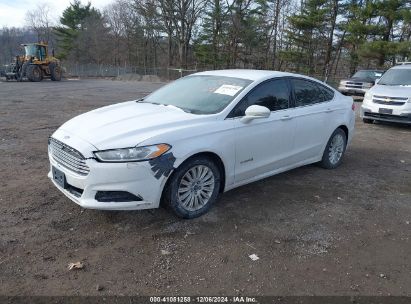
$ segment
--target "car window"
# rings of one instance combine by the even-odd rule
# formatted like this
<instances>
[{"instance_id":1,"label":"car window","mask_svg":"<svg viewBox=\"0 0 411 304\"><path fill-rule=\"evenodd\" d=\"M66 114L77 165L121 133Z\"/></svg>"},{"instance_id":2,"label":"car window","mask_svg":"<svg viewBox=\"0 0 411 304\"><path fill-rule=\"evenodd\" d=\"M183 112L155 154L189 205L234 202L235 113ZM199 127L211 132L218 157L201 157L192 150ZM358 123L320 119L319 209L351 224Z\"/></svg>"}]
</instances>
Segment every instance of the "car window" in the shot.
<instances>
[{"instance_id":1,"label":"car window","mask_svg":"<svg viewBox=\"0 0 411 304\"><path fill-rule=\"evenodd\" d=\"M333 99L334 97L334 92L330 89L326 87L319 84L317 85L322 94L323 98L323 101L329 101Z\"/></svg>"},{"instance_id":2,"label":"car window","mask_svg":"<svg viewBox=\"0 0 411 304\"><path fill-rule=\"evenodd\" d=\"M286 109L289 107L289 102L290 92L287 80L281 79L273 80L267 81L259 85L243 98L235 109L230 117L239 117L245 115L245 111L249 106L253 105L257 105L267 107L271 111L276 111Z\"/></svg>"},{"instance_id":3,"label":"car window","mask_svg":"<svg viewBox=\"0 0 411 304\"><path fill-rule=\"evenodd\" d=\"M292 82L294 91L295 101L295 106L297 107L310 105L331 100L334 96L334 93L329 89L319 84L317 84L311 81L300 79L293 79Z\"/></svg>"}]
</instances>

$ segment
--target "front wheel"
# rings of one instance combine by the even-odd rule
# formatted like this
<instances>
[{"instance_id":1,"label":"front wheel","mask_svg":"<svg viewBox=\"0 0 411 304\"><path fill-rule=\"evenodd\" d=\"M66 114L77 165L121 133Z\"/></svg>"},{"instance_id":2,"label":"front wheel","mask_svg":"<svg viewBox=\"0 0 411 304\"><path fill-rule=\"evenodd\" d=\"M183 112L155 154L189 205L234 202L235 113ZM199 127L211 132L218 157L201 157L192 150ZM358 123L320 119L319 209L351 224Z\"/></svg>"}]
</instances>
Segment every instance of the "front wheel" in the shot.
<instances>
[{"instance_id":1,"label":"front wheel","mask_svg":"<svg viewBox=\"0 0 411 304\"><path fill-rule=\"evenodd\" d=\"M347 141L347 137L345 132L341 128L337 128L333 133L330 138L328 142L324 151L322 159L320 165L324 168L328 169L332 169L336 168L341 164L343 156L345 152Z\"/></svg>"},{"instance_id":2,"label":"front wheel","mask_svg":"<svg viewBox=\"0 0 411 304\"><path fill-rule=\"evenodd\" d=\"M27 78L31 81L33 82L37 82L41 81L43 77L42 72L39 66L35 65L30 65L27 67L26 74Z\"/></svg>"},{"instance_id":3,"label":"front wheel","mask_svg":"<svg viewBox=\"0 0 411 304\"><path fill-rule=\"evenodd\" d=\"M166 202L176 215L182 218L190 219L198 217L208 212L211 207L217 199L220 187L220 171L216 164L208 157L195 157L185 162L173 173L166 189L165 196Z\"/></svg>"}]
</instances>

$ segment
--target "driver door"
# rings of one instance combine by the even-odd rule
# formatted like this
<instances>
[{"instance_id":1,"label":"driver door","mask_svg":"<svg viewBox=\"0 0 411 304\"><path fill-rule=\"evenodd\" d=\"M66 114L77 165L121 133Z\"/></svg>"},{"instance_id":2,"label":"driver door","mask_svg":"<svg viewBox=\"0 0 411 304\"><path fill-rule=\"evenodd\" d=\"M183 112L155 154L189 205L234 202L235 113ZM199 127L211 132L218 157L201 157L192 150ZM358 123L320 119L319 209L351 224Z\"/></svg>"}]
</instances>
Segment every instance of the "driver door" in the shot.
<instances>
[{"instance_id":1,"label":"driver door","mask_svg":"<svg viewBox=\"0 0 411 304\"><path fill-rule=\"evenodd\" d=\"M247 94L238 104L228 116L234 119L235 129L235 148L236 152L235 169L235 182L237 183L266 175L270 175L270 173L290 165L292 150L294 141L295 129L293 115L293 110L290 106L290 99L291 92L289 83L287 79L271 79L260 84ZM245 116L245 110L252 105L257 105L266 107L272 111L268 118L259 118L246 122L241 121L241 117Z\"/></svg>"}]
</instances>

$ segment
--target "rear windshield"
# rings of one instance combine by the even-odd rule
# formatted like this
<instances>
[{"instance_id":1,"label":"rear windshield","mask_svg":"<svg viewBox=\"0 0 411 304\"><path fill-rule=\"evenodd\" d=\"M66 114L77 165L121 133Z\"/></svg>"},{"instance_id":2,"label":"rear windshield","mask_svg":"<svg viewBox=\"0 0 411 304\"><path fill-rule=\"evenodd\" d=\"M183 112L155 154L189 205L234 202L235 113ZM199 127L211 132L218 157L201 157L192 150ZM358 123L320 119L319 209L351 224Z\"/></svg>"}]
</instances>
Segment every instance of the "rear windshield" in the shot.
<instances>
[{"instance_id":1,"label":"rear windshield","mask_svg":"<svg viewBox=\"0 0 411 304\"><path fill-rule=\"evenodd\" d=\"M389 69L383 76L378 83L380 85L386 85L397 86L395 85L402 86L400 85L406 86L410 86L411 84L411 69Z\"/></svg>"}]
</instances>

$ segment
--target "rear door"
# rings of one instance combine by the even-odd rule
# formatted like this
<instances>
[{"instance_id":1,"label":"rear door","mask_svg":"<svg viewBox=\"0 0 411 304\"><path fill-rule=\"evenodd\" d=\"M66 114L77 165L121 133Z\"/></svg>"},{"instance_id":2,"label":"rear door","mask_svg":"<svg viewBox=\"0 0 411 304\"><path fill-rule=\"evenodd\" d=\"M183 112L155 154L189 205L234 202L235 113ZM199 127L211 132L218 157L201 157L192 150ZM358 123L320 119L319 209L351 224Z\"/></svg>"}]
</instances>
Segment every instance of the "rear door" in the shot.
<instances>
[{"instance_id":1,"label":"rear door","mask_svg":"<svg viewBox=\"0 0 411 304\"><path fill-rule=\"evenodd\" d=\"M288 80L283 78L269 80L262 83L255 88L243 98L233 110L228 117L234 119L235 129L235 148L236 152L235 171L235 179L236 183L254 178L289 165L290 159L290 153L293 146L294 134L294 122L290 107L290 102L291 92ZM245 110L252 105L257 105L264 106L271 110L271 115L267 118L263 118L255 119L246 123L242 122L241 119L245 114Z\"/></svg>"},{"instance_id":2,"label":"rear door","mask_svg":"<svg viewBox=\"0 0 411 304\"><path fill-rule=\"evenodd\" d=\"M334 92L328 88L314 81L301 78L291 78L290 81L293 92L294 110L293 114L295 122L296 132L293 150L294 158L295 162L297 163L320 156L323 152L324 143L328 141L328 137L332 131L333 124L327 123L332 119L335 108L333 104Z\"/></svg>"}]
</instances>

